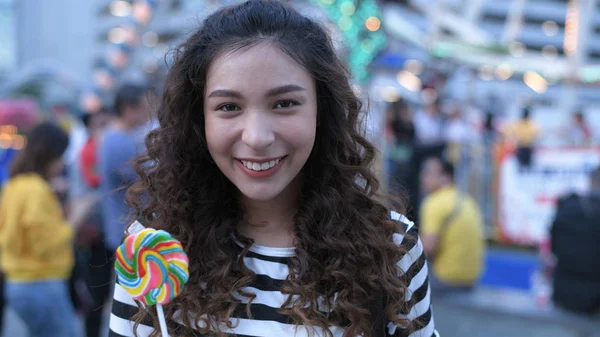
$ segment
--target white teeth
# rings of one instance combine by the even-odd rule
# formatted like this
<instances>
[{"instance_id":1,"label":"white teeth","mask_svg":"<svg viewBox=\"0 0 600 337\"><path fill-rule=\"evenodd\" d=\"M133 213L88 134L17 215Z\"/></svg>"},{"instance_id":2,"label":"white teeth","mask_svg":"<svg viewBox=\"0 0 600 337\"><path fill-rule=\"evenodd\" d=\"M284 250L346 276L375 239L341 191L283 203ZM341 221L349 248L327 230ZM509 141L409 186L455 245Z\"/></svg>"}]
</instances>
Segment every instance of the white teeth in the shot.
<instances>
[{"instance_id":1,"label":"white teeth","mask_svg":"<svg viewBox=\"0 0 600 337\"><path fill-rule=\"evenodd\" d=\"M260 171L267 170L273 167L279 163L281 159L276 159L278 160L274 160L267 162L260 163L247 161L243 160L241 161L244 166L252 170L256 171Z\"/></svg>"}]
</instances>

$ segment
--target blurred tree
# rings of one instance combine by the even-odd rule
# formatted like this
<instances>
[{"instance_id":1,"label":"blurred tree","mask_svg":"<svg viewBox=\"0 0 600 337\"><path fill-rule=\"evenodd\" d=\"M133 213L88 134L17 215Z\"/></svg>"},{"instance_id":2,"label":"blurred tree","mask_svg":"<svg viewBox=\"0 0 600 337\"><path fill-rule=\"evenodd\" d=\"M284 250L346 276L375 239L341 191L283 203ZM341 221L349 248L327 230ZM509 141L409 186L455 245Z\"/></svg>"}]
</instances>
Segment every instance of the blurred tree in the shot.
<instances>
[{"instance_id":1,"label":"blurred tree","mask_svg":"<svg viewBox=\"0 0 600 337\"><path fill-rule=\"evenodd\" d=\"M42 81L36 80L32 80L20 84L13 89L8 93L8 96L13 97L26 97L31 98L39 102L42 98L44 90L44 85Z\"/></svg>"}]
</instances>

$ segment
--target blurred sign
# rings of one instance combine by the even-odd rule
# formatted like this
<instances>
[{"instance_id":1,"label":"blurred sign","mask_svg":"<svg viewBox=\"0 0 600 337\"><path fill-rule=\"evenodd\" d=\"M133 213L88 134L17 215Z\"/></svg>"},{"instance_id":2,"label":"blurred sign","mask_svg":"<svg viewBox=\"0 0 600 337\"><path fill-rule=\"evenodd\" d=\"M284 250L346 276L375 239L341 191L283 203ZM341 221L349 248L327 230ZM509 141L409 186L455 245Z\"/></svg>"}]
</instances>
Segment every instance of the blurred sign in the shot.
<instances>
[{"instance_id":1,"label":"blurred sign","mask_svg":"<svg viewBox=\"0 0 600 337\"><path fill-rule=\"evenodd\" d=\"M14 125L20 130L27 130L35 124L39 118L39 109L34 100L22 99L20 100L0 100L0 125Z\"/></svg>"},{"instance_id":2,"label":"blurred sign","mask_svg":"<svg viewBox=\"0 0 600 337\"><path fill-rule=\"evenodd\" d=\"M542 148L535 151L532 168L525 170L521 170L515 156L512 152L502 156L498 162L497 221L502 241L518 244L529 245L535 245L541 242L546 236L553 219L556 203L559 198L569 193L584 193L589 190L589 173L600 164L600 147L558 147L556 148Z\"/></svg>"}]
</instances>

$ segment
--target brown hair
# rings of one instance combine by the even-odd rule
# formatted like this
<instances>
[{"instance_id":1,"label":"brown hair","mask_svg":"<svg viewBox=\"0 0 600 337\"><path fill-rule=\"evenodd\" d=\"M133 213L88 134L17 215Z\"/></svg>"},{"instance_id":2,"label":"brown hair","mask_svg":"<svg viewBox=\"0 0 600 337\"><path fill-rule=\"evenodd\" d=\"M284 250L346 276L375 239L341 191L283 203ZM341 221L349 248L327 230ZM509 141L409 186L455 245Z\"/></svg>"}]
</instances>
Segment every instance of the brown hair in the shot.
<instances>
[{"instance_id":1,"label":"brown hair","mask_svg":"<svg viewBox=\"0 0 600 337\"><path fill-rule=\"evenodd\" d=\"M379 184L371 168L376 149L362 136L360 118L362 105L351 87L347 70L336 54L329 36L322 27L279 1L252 0L239 5L222 9L211 15L176 51L158 112L160 127L149 134L146 140L147 153L137 160L136 169L142 179L128 191L128 200L135 206L144 225L167 230L182 242L190 260L190 279L181 295L166 307L167 317L179 310L188 329L196 328L202 333L213 331L220 335L219 325L231 326L230 319L238 306L243 305L233 295L251 282L255 276L242 262L252 242L235 231L243 216L238 200L236 187L223 175L213 161L207 149L204 127L203 102L207 71L213 59L225 51L266 42L276 45L293 58L315 77L318 101L317 134L313 150L301 173L303 177L300 206L294 218L296 255L289 260L290 274L280 290L285 294L292 294L280 310L298 324L322 328L330 336L329 325L346 327L345 336L372 335L369 303L374 295L384 293L387 298L387 316L397 324L408 325L395 314L407 308L404 299L407 284L396 264L406 252L391 240L397 226L388 220L388 208L375 199ZM318 310L316 304L320 295L332 301L335 293L336 299L329 315ZM137 317L138 323L154 313L141 309ZM236 235L246 246L241 252L231 235ZM190 315L203 322L204 329L189 320ZM251 300L254 295L241 292Z\"/></svg>"},{"instance_id":2,"label":"brown hair","mask_svg":"<svg viewBox=\"0 0 600 337\"><path fill-rule=\"evenodd\" d=\"M69 136L58 126L50 122L44 122L34 127L28 135L27 142L23 150L20 151L11 167L10 176L14 177L20 174L31 173L35 173L46 178L48 168L51 162L61 157L65 152L69 143Z\"/></svg>"}]
</instances>

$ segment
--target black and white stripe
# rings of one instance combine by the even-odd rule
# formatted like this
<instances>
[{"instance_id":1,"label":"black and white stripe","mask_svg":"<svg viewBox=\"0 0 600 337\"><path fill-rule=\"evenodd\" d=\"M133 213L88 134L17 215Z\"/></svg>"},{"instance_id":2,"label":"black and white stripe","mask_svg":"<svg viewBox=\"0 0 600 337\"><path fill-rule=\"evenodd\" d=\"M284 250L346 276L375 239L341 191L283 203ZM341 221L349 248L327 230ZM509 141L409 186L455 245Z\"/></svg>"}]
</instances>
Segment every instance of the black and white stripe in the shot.
<instances>
[{"instance_id":1,"label":"black and white stripe","mask_svg":"<svg viewBox=\"0 0 600 337\"><path fill-rule=\"evenodd\" d=\"M308 337L311 333L302 327L296 328L291 319L278 311L287 297L279 291L289 272L286 260L293 255L293 249L258 247L253 247L244 259L245 265L256 274L255 280L243 290L257 295L251 305L252 319L248 317L244 306L239 307L233 316L238 324L233 329L222 329L233 336L245 337L280 337L285 336ZM407 253L398 263L409 283L405 300L411 304L409 312L398 313L400 317L418 322L416 331L410 332L391 323L387 327L388 337L428 337L439 336L434 328L434 321L432 313L427 266L422 246L413 223L401 215L393 212L392 219L400 221L405 225L405 235L395 234L393 239L396 244L402 245L407 249ZM134 337L134 324L131 318L138 310L137 305L123 288L116 284L111 316L109 337ZM147 337L153 332L152 323L148 321L141 323L137 328L138 337ZM335 337L343 336L343 328L334 327L330 328ZM313 329L313 336L317 337L325 335L318 329ZM136 231L144 227L140 225L132 227ZM240 295L239 299L245 303L248 299Z\"/></svg>"}]
</instances>

